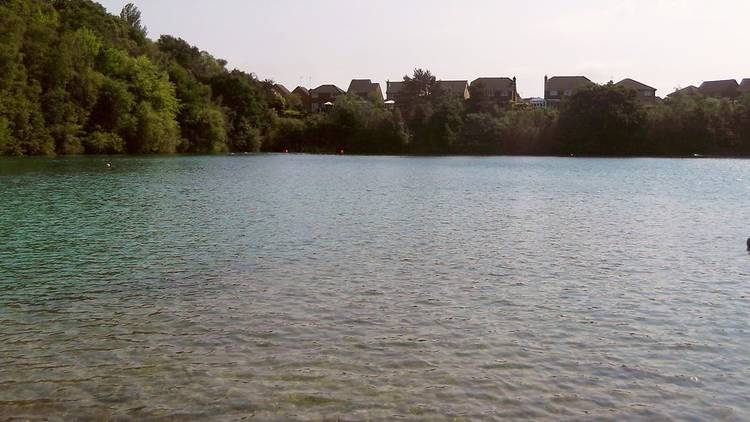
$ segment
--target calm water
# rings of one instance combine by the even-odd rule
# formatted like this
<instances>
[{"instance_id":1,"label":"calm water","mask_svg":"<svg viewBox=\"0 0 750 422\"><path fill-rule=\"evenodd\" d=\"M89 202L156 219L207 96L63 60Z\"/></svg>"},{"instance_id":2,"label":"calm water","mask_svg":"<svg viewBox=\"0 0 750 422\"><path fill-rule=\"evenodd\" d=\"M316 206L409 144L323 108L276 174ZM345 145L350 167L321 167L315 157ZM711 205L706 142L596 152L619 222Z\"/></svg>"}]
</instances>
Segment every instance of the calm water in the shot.
<instances>
[{"instance_id":1,"label":"calm water","mask_svg":"<svg viewBox=\"0 0 750 422\"><path fill-rule=\"evenodd\" d=\"M228 157L117 158L109 171L101 158L0 160L0 418L86 419L367 420L608 419L749 420L750 412L750 259L744 245L750 231L750 160L707 160L503 158L418 158L267 155Z\"/></svg>"}]
</instances>

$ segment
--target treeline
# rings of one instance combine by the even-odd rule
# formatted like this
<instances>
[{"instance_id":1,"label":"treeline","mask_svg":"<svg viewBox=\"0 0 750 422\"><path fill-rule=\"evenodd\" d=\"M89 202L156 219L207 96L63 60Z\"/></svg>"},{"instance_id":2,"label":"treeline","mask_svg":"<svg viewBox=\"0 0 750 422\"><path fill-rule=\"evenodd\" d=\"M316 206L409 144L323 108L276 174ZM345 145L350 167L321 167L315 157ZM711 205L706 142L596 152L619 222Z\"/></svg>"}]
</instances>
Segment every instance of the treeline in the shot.
<instances>
[{"instance_id":1,"label":"treeline","mask_svg":"<svg viewBox=\"0 0 750 422\"><path fill-rule=\"evenodd\" d=\"M434 75L420 68L404 78L403 94L395 108L380 103L345 94L325 113L305 114L299 97L280 95L269 80L259 80L255 75L225 68L227 63L171 35L150 41L137 8L128 4L119 16L109 15L103 7L89 0L0 0L0 155L135 153L203 153L272 151L392 154L669 155L750 155L750 96L736 100L707 98L697 94L679 96L648 105L639 102L636 92L609 84L579 91L554 109L533 109L523 102L505 107L476 91L467 102L442 91Z\"/></svg>"},{"instance_id":2,"label":"treeline","mask_svg":"<svg viewBox=\"0 0 750 422\"><path fill-rule=\"evenodd\" d=\"M226 63L176 38L165 36L154 42L148 39L138 9L131 5L126 6L119 17L110 15L100 4L85 0L1 0L0 5L0 153L8 155L101 153L145 153L258 151L270 128L272 106L276 100L269 81L259 81L254 75L225 69Z\"/></svg>"},{"instance_id":3,"label":"treeline","mask_svg":"<svg viewBox=\"0 0 750 422\"><path fill-rule=\"evenodd\" d=\"M650 104L639 101L637 92L613 84L597 85L580 91L563 101L558 108L535 109L523 102L506 107L484 95L481 89L472 92L468 102L442 91L436 77L426 70L416 69L412 76L406 76L398 107L392 111L384 110L383 105L348 96L339 99L328 113L309 116L305 119L282 119L273 126L273 135L268 146L271 150L313 151L333 151L338 148L357 153L454 154L501 155L566 155L635 156L750 155L750 95L735 100L711 98L696 94L684 94Z\"/></svg>"}]
</instances>

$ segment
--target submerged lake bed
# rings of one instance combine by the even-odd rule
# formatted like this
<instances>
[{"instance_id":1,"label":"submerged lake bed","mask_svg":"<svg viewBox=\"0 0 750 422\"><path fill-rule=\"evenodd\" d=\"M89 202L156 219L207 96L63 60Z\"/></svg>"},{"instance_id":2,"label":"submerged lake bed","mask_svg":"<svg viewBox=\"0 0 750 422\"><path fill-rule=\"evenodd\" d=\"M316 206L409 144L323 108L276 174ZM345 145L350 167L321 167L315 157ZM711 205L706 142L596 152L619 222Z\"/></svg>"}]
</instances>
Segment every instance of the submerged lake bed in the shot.
<instances>
[{"instance_id":1,"label":"submerged lake bed","mask_svg":"<svg viewBox=\"0 0 750 422\"><path fill-rule=\"evenodd\" d=\"M103 157L0 159L0 415L20 418L297 420L344 420L655 419L750 420L750 259L744 243L749 236L750 160L607 159L496 157L385 157L290 155L113 157L111 170Z\"/></svg>"}]
</instances>

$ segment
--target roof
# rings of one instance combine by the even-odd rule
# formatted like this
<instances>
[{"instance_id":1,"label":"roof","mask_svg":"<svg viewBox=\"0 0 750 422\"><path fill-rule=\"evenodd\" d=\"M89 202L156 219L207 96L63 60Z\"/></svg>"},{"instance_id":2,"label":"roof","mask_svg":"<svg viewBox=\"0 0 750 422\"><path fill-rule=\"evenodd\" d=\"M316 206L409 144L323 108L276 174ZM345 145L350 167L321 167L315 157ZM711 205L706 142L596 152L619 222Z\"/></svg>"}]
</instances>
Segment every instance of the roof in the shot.
<instances>
[{"instance_id":1,"label":"roof","mask_svg":"<svg viewBox=\"0 0 750 422\"><path fill-rule=\"evenodd\" d=\"M307 95L309 95L309 91L305 88L301 86L297 86L292 92L295 93Z\"/></svg>"},{"instance_id":2,"label":"roof","mask_svg":"<svg viewBox=\"0 0 750 422\"><path fill-rule=\"evenodd\" d=\"M292 94L291 93L286 87L280 84L274 84L274 90L280 94L285 97L287 97Z\"/></svg>"},{"instance_id":3,"label":"roof","mask_svg":"<svg viewBox=\"0 0 750 422\"><path fill-rule=\"evenodd\" d=\"M449 81L437 81L440 88L448 92L463 95L468 86L468 80L451 80Z\"/></svg>"},{"instance_id":4,"label":"roof","mask_svg":"<svg viewBox=\"0 0 750 422\"><path fill-rule=\"evenodd\" d=\"M400 81L393 82L389 81L387 83L387 93L390 94L394 94L398 93L402 90L404 86L404 82Z\"/></svg>"},{"instance_id":5,"label":"roof","mask_svg":"<svg viewBox=\"0 0 750 422\"><path fill-rule=\"evenodd\" d=\"M471 82L472 87L480 83L486 89L496 90L513 89L514 82L511 78L505 77L480 77Z\"/></svg>"},{"instance_id":6,"label":"roof","mask_svg":"<svg viewBox=\"0 0 750 422\"><path fill-rule=\"evenodd\" d=\"M564 91L577 89L594 84L586 76L554 76L546 80L545 90L549 90Z\"/></svg>"},{"instance_id":7,"label":"roof","mask_svg":"<svg viewBox=\"0 0 750 422\"><path fill-rule=\"evenodd\" d=\"M380 87L379 83L374 83L369 79L353 79L351 82L347 91L349 93L368 94L377 91Z\"/></svg>"},{"instance_id":8,"label":"roof","mask_svg":"<svg viewBox=\"0 0 750 422\"><path fill-rule=\"evenodd\" d=\"M736 80L732 79L727 80L704 81L697 90L706 95L717 94L723 94L738 90L739 86Z\"/></svg>"},{"instance_id":9,"label":"roof","mask_svg":"<svg viewBox=\"0 0 750 422\"><path fill-rule=\"evenodd\" d=\"M626 78L615 84L617 86L621 86L628 89L632 89L640 91L647 90L651 90L656 91L656 88L651 87L642 83L629 78Z\"/></svg>"},{"instance_id":10,"label":"roof","mask_svg":"<svg viewBox=\"0 0 750 422\"><path fill-rule=\"evenodd\" d=\"M318 86L318 87L311 90L310 89L310 93L316 93L320 94L321 93L334 94L338 95L339 94L343 94L344 92L343 90L332 84L325 84Z\"/></svg>"},{"instance_id":11,"label":"roof","mask_svg":"<svg viewBox=\"0 0 750 422\"><path fill-rule=\"evenodd\" d=\"M739 86L739 88L740 92L745 93L750 92L750 78L743 78Z\"/></svg>"},{"instance_id":12,"label":"roof","mask_svg":"<svg viewBox=\"0 0 750 422\"><path fill-rule=\"evenodd\" d=\"M672 93L667 95L667 97L671 97L679 95L689 95L693 94L698 93L698 88L693 85L690 85L690 86L683 88L675 90L676 91Z\"/></svg>"}]
</instances>

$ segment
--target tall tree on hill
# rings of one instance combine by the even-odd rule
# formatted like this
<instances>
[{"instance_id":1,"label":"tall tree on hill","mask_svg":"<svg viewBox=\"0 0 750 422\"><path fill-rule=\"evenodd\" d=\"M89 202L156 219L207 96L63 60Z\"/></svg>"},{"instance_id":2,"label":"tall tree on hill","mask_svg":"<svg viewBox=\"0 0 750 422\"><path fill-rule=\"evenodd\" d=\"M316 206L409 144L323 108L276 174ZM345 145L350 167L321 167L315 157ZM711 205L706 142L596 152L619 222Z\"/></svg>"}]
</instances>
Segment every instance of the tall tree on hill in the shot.
<instances>
[{"instance_id":1,"label":"tall tree on hill","mask_svg":"<svg viewBox=\"0 0 750 422\"><path fill-rule=\"evenodd\" d=\"M120 14L120 18L128 24L131 28L140 33L145 37L147 34L147 28L142 25L141 17L141 13L137 6L132 3L127 3L123 8Z\"/></svg>"}]
</instances>

